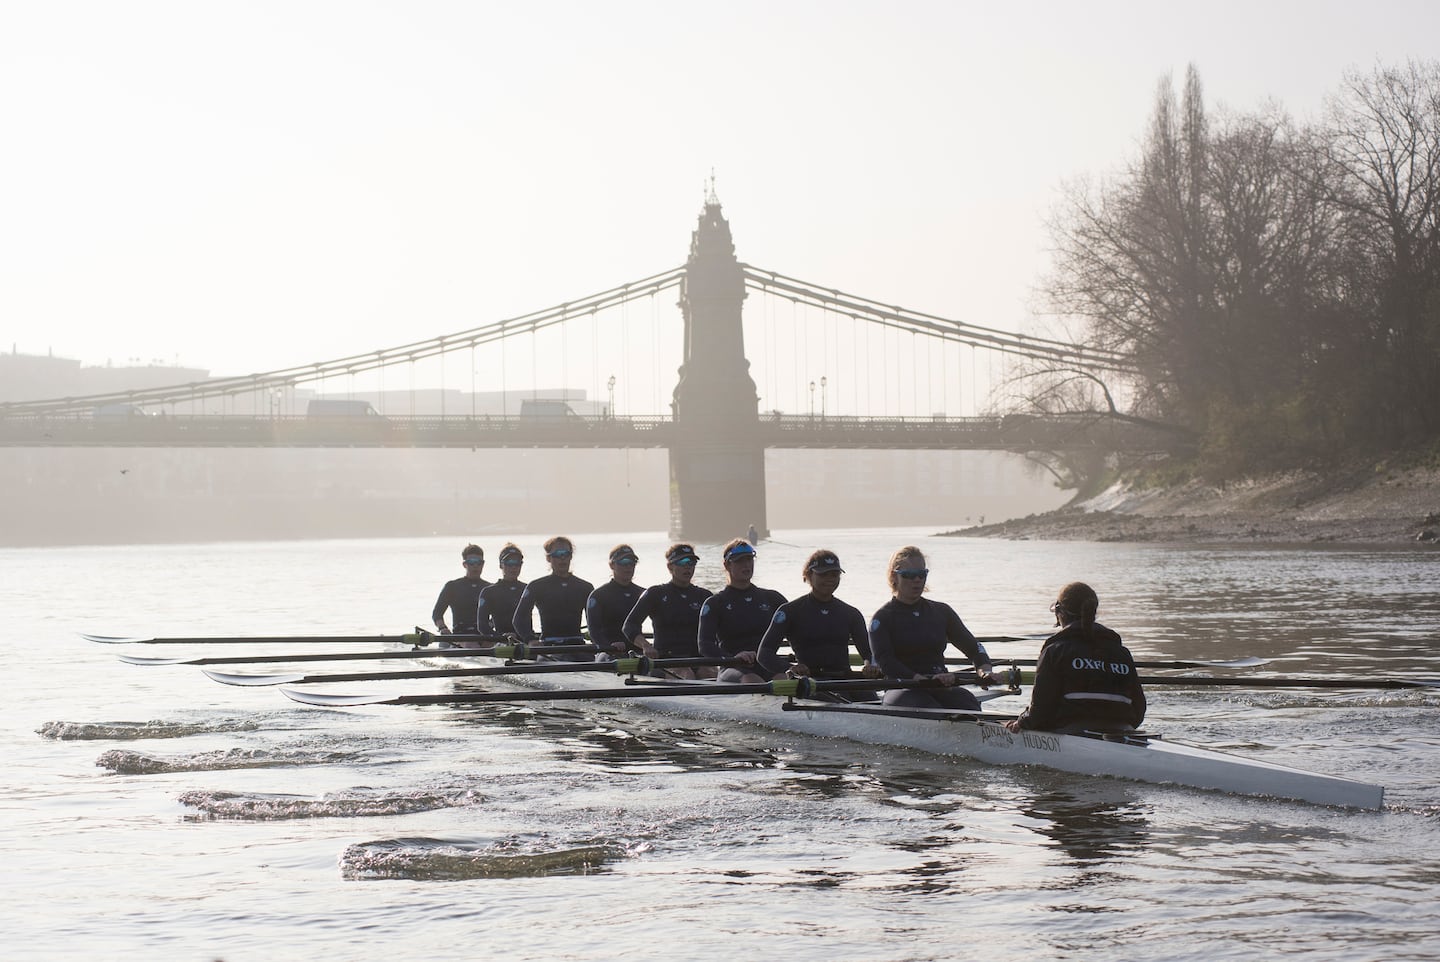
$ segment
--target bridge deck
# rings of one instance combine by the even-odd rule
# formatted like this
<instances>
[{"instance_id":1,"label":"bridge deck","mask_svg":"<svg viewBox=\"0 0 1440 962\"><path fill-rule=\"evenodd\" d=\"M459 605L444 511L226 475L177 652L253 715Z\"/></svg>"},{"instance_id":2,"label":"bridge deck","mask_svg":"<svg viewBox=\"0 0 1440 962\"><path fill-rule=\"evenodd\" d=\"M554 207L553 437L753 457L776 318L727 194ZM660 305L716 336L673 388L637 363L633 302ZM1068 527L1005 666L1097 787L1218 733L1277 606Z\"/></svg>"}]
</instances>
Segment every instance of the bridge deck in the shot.
<instances>
[{"instance_id":1,"label":"bridge deck","mask_svg":"<svg viewBox=\"0 0 1440 962\"><path fill-rule=\"evenodd\" d=\"M158 447L446 447L648 448L673 446L684 429L666 417L541 418L519 417L324 417L136 416L122 417L0 417L0 447L125 446ZM828 417L799 415L763 415L745 430L766 448L822 448L1028 450L1095 449L1141 451L1167 450L1177 445L1174 436L1101 415L901 418Z\"/></svg>"}]
</instances>

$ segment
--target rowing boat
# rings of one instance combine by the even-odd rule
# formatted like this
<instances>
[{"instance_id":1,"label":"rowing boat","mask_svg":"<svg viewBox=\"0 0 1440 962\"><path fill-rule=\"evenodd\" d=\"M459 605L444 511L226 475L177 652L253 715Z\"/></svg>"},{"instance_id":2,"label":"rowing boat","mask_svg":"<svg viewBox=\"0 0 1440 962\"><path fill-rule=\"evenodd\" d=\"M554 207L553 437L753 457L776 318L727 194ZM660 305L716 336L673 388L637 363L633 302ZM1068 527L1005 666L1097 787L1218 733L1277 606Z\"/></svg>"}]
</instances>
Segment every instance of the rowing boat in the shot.
<instances>
[{"instance_id":1,"label":"rowing boat","mask_svg":"<svg viewBox=\"0 0 1440 962\"><path fill-rule=\"evenodd\" d=\"M1113 777L1344 807L1379 809L1383 801L1383 787L1189 745L1141 733L1118 736L1072 735L1032 731L1010 732L1002 723L1015 716L939 709L898 709L872 703L841 704L802 697L777 682L771 690L789 694L729 693L726 688L755 688L707 682L669 682L649 692L643 680L624 693L655 710L710 721L750 724L826 738L845 738L868 744L894 745L945 756L962 756L997 765L1033 765L1080 775ZM617 697L614 672L600 669L562 674L525 674L508 680L535 690L526 700L556 698ZM298 702L335 707L391 702L415 704L505 700L504 694L495 692L408 696L345 696L283 687L285 694Z\"/></svg>"}]
</instances>

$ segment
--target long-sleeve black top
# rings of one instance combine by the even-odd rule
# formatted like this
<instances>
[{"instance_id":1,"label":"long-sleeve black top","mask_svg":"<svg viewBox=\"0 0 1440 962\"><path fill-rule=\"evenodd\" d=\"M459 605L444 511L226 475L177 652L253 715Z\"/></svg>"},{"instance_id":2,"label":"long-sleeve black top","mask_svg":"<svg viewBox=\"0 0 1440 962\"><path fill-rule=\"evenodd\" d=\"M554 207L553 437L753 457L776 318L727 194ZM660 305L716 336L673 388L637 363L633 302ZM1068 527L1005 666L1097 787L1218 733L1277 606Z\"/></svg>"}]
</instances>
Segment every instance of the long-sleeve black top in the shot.
<instances>
[{"instance_id":1,"label":"long-sleeve black top","mask_svg":"<svg viewBox=\"0 0 1440 962\"><path fill-rule=\"evenodd\" d=\"M682 587L670 581L644 590L627 617L621 631L626 639L632 639L643 631L643 624L647 618L651 621L653 646L661 657L695 657L698 653L697 642L700 611L710 592L706 589L692 584Z\"/></svg>"},{"instance_id":2,"label":"long-sleeve black top","mask_svg":"<svg viewBox=\"0 0 1440 962\"><path fill-rule=\"evenodd\" d=\"M524 641L536 640L533 612L538 609L541 623L540 634L541 639L580 639L582 635L582 619L588 598L594 587L591 583L572 574L560 575L550 574L532 580L522 593L514 613L513 624L516 634Z\"/></svg>"},{"instance_id":3,"label":"long-sleeve black top","mask_svg":"<svg viewBox=\"0 0 1440 962\"><path fill-rule=\"evenodd\" d=\"M743 652L755 653L775 613L787 600L780 592L752 585L743 589L727 586L707 599L700 612L699 631L699 652L706 657L723 658L732 657Z\"/></svg>"},{"instance_id":4,"label":"long-sleeve black top","mask_svg":"<svg viewBox=\"0 0 1440 962\"><path fill-rule=\"evenodd\" d=\"M870 643L875 662L889 678L909 679L916 675L935 675L952 671L944 662L946 645L955 645L978 668L991 662L988 655L950 605L922 598L910 606L894 598L876 612L869 627Z\"/></svg>"},{"instance_id":5,"label":"long-sleeve black top","mask_svg":"<svg viewBox=\"0 0 1440 962\"><path fill-rule=\"evenodd\" d=\"M759 664L772 675L786 670L788 663L777 651L786 640L797 660L810 669L813 678L843 678L852 674L850 655L852 645L867 662L871 661L871 651L864 617L858 609L835 598L822 602L809 594L784 604L776 611L756 653Z\"/></svg>"},{"instance_id":6,"label":"long-sleeve black top","mask_svg":"<svg viewBox=\"0 0 1440 962\"><path fill-rule=\"evenodd\" d=\"M432 623L441 622L447 610L450 614L452 631L458 634L476 633L478 624L478 607L480 594L490 583L484 580L462 577L446 582L442 588L432 611Z\"/></svg>"},{"instance_id":7,"label":"long-sleeve black top","mask_svg":"<svg viewBox=\"0 0 1440 962\"><path fill-rule=\"evenodd\" d=\"M624 622L641 594L641 588L633 583L622 585L613 579L591 591L586 606L586 621L592 643L604 651L610 651L616 643L628 647L629 640L623 633Z\"/></svg>"}]
</instances>

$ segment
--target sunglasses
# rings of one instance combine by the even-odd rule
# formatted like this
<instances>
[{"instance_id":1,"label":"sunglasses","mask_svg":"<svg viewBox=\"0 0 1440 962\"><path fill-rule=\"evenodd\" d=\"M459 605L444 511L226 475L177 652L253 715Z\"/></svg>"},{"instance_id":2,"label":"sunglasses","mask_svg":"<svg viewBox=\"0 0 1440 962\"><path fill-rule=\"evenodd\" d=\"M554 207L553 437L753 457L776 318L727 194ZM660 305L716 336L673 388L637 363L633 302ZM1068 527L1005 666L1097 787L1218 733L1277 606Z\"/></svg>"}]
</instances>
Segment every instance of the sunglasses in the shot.
<instances>
[{"instance_id":1,"label":"sunglasses","mask_svg":"<svg viewBox=\"0 0 1440 962\"><path fill-rule=\"evenodd\" d=\"M617 565L627 567L637 565L637 559L632 557L626 557L624 558L620 558L614 559L613 563Z\"/></svg>"},{"instance_id":2,"label":"sunglasses","mask_svg":"<svg viewBox=\"0 0 1440 962\"><path fill-rule=\"evenodd\" d=\"M569 549L558 549L547 553L547 557L561 559L568 558L572 555L572 551Z\"/></svg>"},{"instance_id":3,"label":"sunglasses","mask_svg":"<svg viewBox=\"0 0 1440 962\"><path fill-rule=\"evenodd\" d=\"M520 567L523 563L523 559L517 559L514 558L510 559L503 559L498 563L503 567Z\"/></svg>"},{"instance_id":4,"label":"sunglasses","mask_svg":"<svg viewBox=\"0 0 1440 962\"><path fill-rule=\"evenodd\" d=\"M684 557L670 561L670 564L685 567L693 566L697 563L697 559L693 557Z\"/></svg>"},{"instance_id":5,"label":"sunglasses","mask_svg":"<svg viewBox=\"0 0 1440 962\"><path fill-rule=\"evenodd\" d=\"M479 566L483 565L483 559L475 558L467 558L462 562L466 566Z\"/></svg>"},{"instance_id":6,"label":"sunglasses","mask_svg":"<svg viewBox=\"0 0 1440 962\"><path fill-rule=\"evenodd\" d=\"M929 568L909 568L907 569L895 569L899 578L906 579L927 579L929 572Z\"/></svg>"}]
</instances>

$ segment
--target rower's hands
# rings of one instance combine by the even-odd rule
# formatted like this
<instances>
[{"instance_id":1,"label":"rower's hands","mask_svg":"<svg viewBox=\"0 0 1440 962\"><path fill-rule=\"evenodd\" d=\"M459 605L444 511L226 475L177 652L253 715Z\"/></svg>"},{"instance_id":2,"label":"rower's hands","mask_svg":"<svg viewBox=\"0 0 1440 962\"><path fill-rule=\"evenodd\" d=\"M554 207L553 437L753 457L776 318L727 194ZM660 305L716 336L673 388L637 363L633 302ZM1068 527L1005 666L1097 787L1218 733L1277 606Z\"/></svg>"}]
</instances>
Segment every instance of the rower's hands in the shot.
<instances>
[{"instance_id":1,"label":"rower's hands","mask_svg":"<svg viewBox=\"0 0 1440 962\"><path fill-rule=\"evenodd\" d=\"M943 673L932 676L935 681L942 687L955 687L961 683L959 677L954 673Z\"/></svg>"},{"instance_id":2,"label":"rower's hands","mask_svg":"<svg viewBox=\"0 0 1440 962\"><path fill-rule=\"evenodd\" d=\"M438 633L442 635L449 635L453 632L446 626L442 624L437 625Z\"/></svg>"},{"instance_id":3,"label":"rower's hands","mask_svg":"<svg viewBox=\"0 0 1440 962\"><path fill-rule=\"evenodd\" d=\"M751 651L743 651L736 654L734 658L746 666L754 666L757 662L755 653Z\"/></svg>"},{"instance_id":4,"label":"rower's hands","mask_svg":"<svg viewBox=\"0 0 1440 962\"><path fill-rule=\"evenodd\" d=\"M987 689L993 685L999 685L1000 681L995 676L993 672L993 666L989 664L985 664L975 668L975 673L978 685L983 689Z\"/></svg>"},{"instance_id":5,"label":"rower's hands","mask_svg":"<svg viewBox=\"0 0 1440 962\"><path fill-rule=\"evenodd\" d=\"M791 666L786 673L789 677L795 678L810 676L811 672L808 666L803 663L797 662Z\"/></svg>"},{"instance_id":6,"label":"rower's hands","mask_svg":"<svg viewBox=\"0 0 1440 962\"><path fill-rule=\"evenodd\" d=\"M872 664L864 664L861 669L861 673L864 678L871 679L876 679L884 677L884 672L878 665Z\"/></svg>"},{"instance_id":7,"label":"rower's hands","mask_svg":"<svg viewBox=\"0 0 1440 962\"><path fill-rule=\"evenodd\" d=\"M1018 720L1014 719L1004 722L1004 727L1013 733L1017 733L1021 731L1020 725Z\"/></svg>"}]
</instances>

